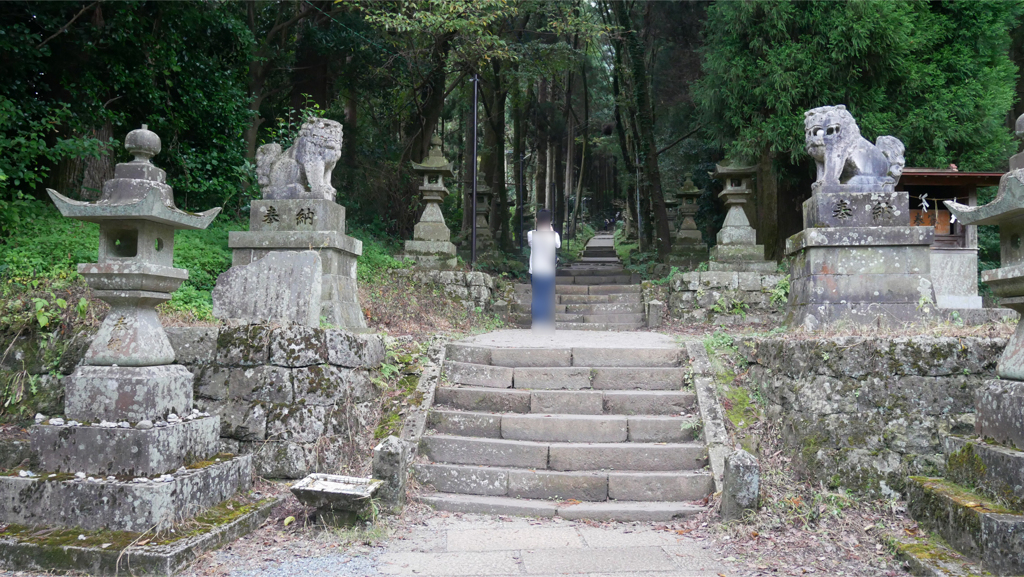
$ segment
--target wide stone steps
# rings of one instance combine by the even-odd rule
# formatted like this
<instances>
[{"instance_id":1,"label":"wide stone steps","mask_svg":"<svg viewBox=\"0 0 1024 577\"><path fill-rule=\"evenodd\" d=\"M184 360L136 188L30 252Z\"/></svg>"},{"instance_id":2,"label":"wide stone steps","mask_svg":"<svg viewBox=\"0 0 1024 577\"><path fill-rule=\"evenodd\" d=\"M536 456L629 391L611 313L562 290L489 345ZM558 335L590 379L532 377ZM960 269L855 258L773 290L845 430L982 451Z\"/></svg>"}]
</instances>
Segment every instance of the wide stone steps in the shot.
<instances>
[{"instance_id":1,"label":"wide stone steps","mask_svg":"<svg viewBox=\"0 0 1024 577\"><path fill-rule=\"evenodd\" d=\"M655 390L575 390L569 391L547 390L499 389L461 387L438 387L435 392L435 405L461 411L507 413L552 413L567 414L676 416L695 412L695 394L687 391Z\"/></svg>"},{"instance_id":2,"label":"wide stone steps","mask_svg":"<svg viewBox=\"0 0 1024 577\"><path fill-rule=\"evenodd\" d=\"M968 486L989 497L995 498L1018 511L1024 512L1024 452L1009 448L1001 445L991 444L981 439L956 436L949 436L944 439L944 449L947 460L946 476L951 481Z\"/></svg>"},{"instance_id":3,"label":"wide stone steps","mask_svg":"<svg viewBox=\"0 0 1024 577\"><path fill-rule=\"evenodd\" d=\"M498 515L512 515L544 518L558 516L565 519L574 520L661 522L667 522L696 515L704 511L704 507L685 502L650 502L618 501L586 502L518 499L514 498L440 493L421 495L419 500L440 510L463 513Z\"/></svg>"},{"instance_id":4,"label":"wide stone steps","mask_svg":"<svg viewBox=\"0 0 1024 577\"><path fill-rule=\"evenodd\" d=\"M950 547L971 558L980 560L983 569L995 575L1011 576L1024 574L1024 516L973 491L944 479L920 477L912 477L908 480L907 491L908 513L921 527L940 536Z\"/></svg>"},{"instance_id":5,"label":"wide stone steps","mask_svg":"<svg viewBox=\"0 0 1024 577\"><path fill-rule=\"evenodd\" d=\"M641 288L639 284L614 284L604 285L578 284L558 283L555 288L556 295L603 295L626 294L641 294ZM517 294L532 294L532 285L521 283L515 285L515 290Z\"/></svg>"},{"instance_id":6,"label":"wide stone steps","mask_svg":"<svg viewBox=\"0 0 1024 577\"><path fill-rule=\"evenodd\" d=\"M595 501L695 501L703 498L713 490L713 477L706 471L676 471L662 472L640 471L558 471L445 464L420 464L413 467L417 478L443 493L489 496L506 496L518 499L533 499Z\"/></svg>"},{"instance_id":7,"label":"wide stone steps","mask_svg":"<svg viewBox=\"0 0 1024 577\"><path fill-rule=\"evenodd\" d=\"M622 346L620 337L606 336L561 338L557 332L552 340L576 345L538 348L473 345L482 339L448 345L443 370L445 380L435 389L434 400L419 447L419 461L411 470L419 482L435 491L419 499L439 509L465 512L532 515L626 521L669 520L694 514L703 509L696 504L715 490L695 395L689 388L686 350L658 335L637 335L626 340L635 346ZM632 303L600 303L606 306Z\"/></svg>"}]
</instances>

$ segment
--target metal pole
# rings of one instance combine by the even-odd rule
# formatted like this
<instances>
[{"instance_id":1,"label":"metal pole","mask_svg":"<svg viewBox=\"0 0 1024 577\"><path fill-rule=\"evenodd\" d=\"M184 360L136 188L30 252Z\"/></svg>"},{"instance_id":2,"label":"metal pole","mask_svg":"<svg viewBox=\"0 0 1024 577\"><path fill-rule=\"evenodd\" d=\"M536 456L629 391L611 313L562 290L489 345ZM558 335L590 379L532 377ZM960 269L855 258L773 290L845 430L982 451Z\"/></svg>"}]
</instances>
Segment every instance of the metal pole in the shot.
<instances>
[{"instance_id":1,"label":"metal pole","mask_svg":"<svg viewBox=\"0 0 1024 577\"><path fill-rule=\"evenodd\" d=\"M524 230L524 212L525 208L524 201L524 190L525 186L524 171L525 155L521 152L519 166L519 204L519 248L521 253L524 247L523 239Z\"/></svg>"},{"instance_id":2,"label":"metal pole","mask_svg":"<svg viewBox=\"0 0 1024 577\"><path fill-rule=\"evenodd\" d=\"M472 177L472 213L471 217L472 221L471 246L471 265L476 263L477 249L477 190L478 168L477 164L478 148L478 87L479 79L477 74L473 74L473 110L472 117L473 125L472 156L471 160L472 164L471 179Z\"/></svg>"}]
</instances>

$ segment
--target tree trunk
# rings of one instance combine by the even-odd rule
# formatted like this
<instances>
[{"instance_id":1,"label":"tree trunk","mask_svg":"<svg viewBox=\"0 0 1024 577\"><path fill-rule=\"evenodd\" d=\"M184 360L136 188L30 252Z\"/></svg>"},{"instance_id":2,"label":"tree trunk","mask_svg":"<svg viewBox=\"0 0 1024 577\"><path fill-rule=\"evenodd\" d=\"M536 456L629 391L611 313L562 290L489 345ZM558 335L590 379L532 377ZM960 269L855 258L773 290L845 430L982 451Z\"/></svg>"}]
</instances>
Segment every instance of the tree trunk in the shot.
<instances>
[{"instance_id":1,"label":"tree trunk","mask_svg":"<svg viewBox=\"0 0 1024 577\"><path fill-rule=\"evenodd\" d=\"M765 147L759 160L757 176L757 196L756 200L757 212L757 234L759 241L765 248L765 258L769 260L780 260L783 249L778 232L778 184L774 169L774 154L769 147Z\"/></svg>"},{"instance_id":2,"label":"tree trunk","mask_svg":"<svg viewBox=\"0 0 1024 577\"><path fill-rule=\"evenodd\" d=\"M624 32L624 41L630 64L634 100L636 104L637 122L642 143L638 148L641 153L641 161L644 167L654 214L656 227L656 237L659 260L666 261L671 248L671 241L666 208L662 191L660 173L658 165L658 150L654 134L654 119L648 86L648 78L644 48L632 23L627 5L622 2L614 3L617 16Z\"/></svg>"}]
</instances>

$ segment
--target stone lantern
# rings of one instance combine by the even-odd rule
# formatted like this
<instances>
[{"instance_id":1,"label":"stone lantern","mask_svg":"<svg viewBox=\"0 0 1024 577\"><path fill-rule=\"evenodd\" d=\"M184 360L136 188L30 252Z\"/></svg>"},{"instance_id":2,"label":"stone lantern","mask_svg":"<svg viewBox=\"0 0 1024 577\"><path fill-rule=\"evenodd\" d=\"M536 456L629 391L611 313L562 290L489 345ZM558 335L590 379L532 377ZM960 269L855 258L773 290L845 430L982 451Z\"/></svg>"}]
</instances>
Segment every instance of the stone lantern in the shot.
<instances>
[{"instance_id":1,"label":"stone lantern","mask_svg":"<svg viewBox=\"0 0 1024 577\"><path fill-rule=\"evenodd\" d=\"M445 159L441 150L441 140L436 134L432 137L429 154L422 164L412 163L414 172L423 176L423 184L419 187L425 206L419 221L414 227L413 240L405 241L405 253L401 258L416 260L418 268L450 268L456 265L456 247L450 240L450 231L446 225L440 206L449 193L443 179L453 177L452 164Z\"/></svg>"},{"instance_id":2,"label":"stone lantern","mask_svg":"<svg viewBox=\"0 0 1024 577\"><path fill-rule=\"evenodd\" d=\"M669 264L691 268L708 259L708 250L694 219L698 209L698 201L702 191L695 186L688 176L682 188L675 197L676 206L675 213L675 220L678 225L678 229L673 231L673 241L669 259Z\"/></svg>"},{"instance_id":3,"label":"stone lantern","mask_svg":"<svg viewBox=\"0 0 1024 577\"><path fill-rule=\"evenodd\" d=\"M996 198L988 204L977 207L971 207L952 201L945 201L945 205L963 225L997 225L1000 232L1000 268L982 271L981 278L1001 300L1000 306L1012 309L1024 316L1024 250L1021 245L1024 234L1024 222L1021 218L1024 213L1024 151L1011 157L1009 163L1010 171L1001 177ZM1016 332L1008 342L997 367L997 373L1000 378L1015 381L1024 381L1024 322L1018 323ZM1016 120L1016 136L1024 139L1024 114ZM1014 385L1019 398L1024 398L1024 384L1018 383ZM1020 434L1024 440L1024 430Z\"/></svg>"},{"instance_id":4,"label":"stone lantern","mask_svg":"<svg viewBox=\"0 0 1024 577\"><path fill-rule=\"evenodd\" d=\"M188 278L188 271L172 267L175 229L205 229L221 208L194 214L177 209L164 171L149 162L161 150L160 138L145 126L126 135L125 146L135 160L116 165L114 178L104 183L102 197L95 203L79 202L47 189L63 216L100 224L99 262L77 265L95 295L111 307L78 369L65 379L65 417L38 418L29 435L42 473L39 477L0 477L0 523L134 531L165 530L251 486L252 456L225 456L209 464L219 452L220 420L193 409L193 375L183 365L172 364L176 357L154 308Z\"/></svg>"},{"instance_id":5,"label":"stone lantern","mask_svg":"<svg viewBox=\"0 0 1024 577\"><path fill-rule=\"evenodd\" d=\"M719 196L724 202L727 208L727 214L722 228L717 235L717 245L711 248L709 270L715 271L772 273L778 268L775 262L765 260L763 245L756 245L756 232L751 226L745 210L753 191L752 180L756 172L756 166L746 166L732 162L716 165L716 170L711 176L722 181L725 186Z\"/></svg>"},{"instance_id":6,"label":"stone lantern","mask_svg":"<svg viewBox=\"0 0 1024 577\"><path fill-rule=\"evenodd\" d=\"M477 188L477 206L476 210L477 244L477 254L491 251L494 247L494 239L490 229L488 220L491 203L492 192L490 187L483 183L478 183Z\"/></svg>"}]
</instances>

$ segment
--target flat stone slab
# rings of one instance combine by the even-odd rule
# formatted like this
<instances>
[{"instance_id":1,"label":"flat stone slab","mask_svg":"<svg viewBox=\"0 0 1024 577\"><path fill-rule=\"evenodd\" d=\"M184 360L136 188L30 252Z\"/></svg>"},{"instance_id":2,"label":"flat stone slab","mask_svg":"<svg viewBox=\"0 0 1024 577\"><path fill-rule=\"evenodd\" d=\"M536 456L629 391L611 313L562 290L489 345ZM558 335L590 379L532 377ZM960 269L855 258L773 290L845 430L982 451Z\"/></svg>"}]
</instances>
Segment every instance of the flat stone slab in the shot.
<instances>
[{"instance_id":1,"label":"flat stone slab","mask_svg":"<svg viewBox=\"0 0 1024 577\"><path fill-rule=\"evenodd\" d=\"M322 269L321 258L315 250L273 252L250 264L235 266L220 275L212 292L213 315L229 324L240 325L265 323L270 324L298 324L310 327L319 327L320 323L322 288Z\"/></svg>"},{"instance_id":2,"label":"flat stone slab","mask_svg":"<svg viewBox=\"0 0 1024 577\"><path fill-rule=\"evenodd\" d=\"M503 439L549 442L618 443L627 441L627 419L620 416L586 415L554 415L530 414L528 415L506 415L502 417L501 427Z\"/></svg>"},{"instance_id":3,"label":"flat stone slab","mask_svg":"<svg viewBox=\"0 0 1024 577\"><path fill-rule=\"evenodd\" d=\"M567 443L551 443L549 453L549 468L554 470L571 471L599 470L674 471L701 469L707 461L707 452L703 444L694 443L682 444L608 443L590 445Z\"/></svg>"},{"instance_id":4,"label":"flat stone slab","mask_svg":"<svg viewBox=\"0 0 1024 577\"><path fill-rule=\"evenodd\" d=\"M519 499L504 497L490 497L436 493L418 496L418 500L439 510L454 512L499 515L511 515L533 517L554 517L558 505L551 501Z\"/></svg>"},{"instance_id":5,"label":"flat stone slab","mask_svg":"<svg viewBox=\"0 0 1024 577\"><path fill-rule=\"evenodd\" d=\"M665 522L697 515L706 509L689 503L671 502L649 502L609 501L596 503L582 503L563 506L559 506L556 514L560 517L571 520L586 519L597 521L618 521Z\"/></svg>"},{"instance_id":6,"label":"flat stone slab","mask_svg":"<svg viewBox=\"0 0 1024 577\"><path fill-rule=\"evenodd\" d=\"M518 389L570 390L589 389L591 384L591 370L587 367L516 367L514 371L513 386Z\"/></svg>"},{"instance_id":7,"label":"flat stone slab","mask_svg":"<svg viewBox=\"0 0 1024 577\"><path fill-rule=\"evenodd\" d=\"M457 362L445 362L445 376L450 382L468 385L501 388L509 388L513 386L513 368L507 367Z\"/></svg>"},{"instance_id":8,"label":"flat stone slab","mask_svg":"<svg viewBox=\"0 0 1024 577\"><path fill-rule=\"evenodd\" d=\"M68 543L45 545L31 541L31 534L38 532L38 527L27 530L28 538L9 532L0 533L0 567L10 570L25 571L75 571L95 575L110 575L143 574L172 575L182 570L203 554L236 540L260 527L283 498L275 497L238 508L238 515L224 523L203 523L201 516L198 522L206 525L197 532L194 521L189 527L186 537L164 544L133 545L126 548L109 546L103 547L110 535L107 531L94 534L76 529L65 530ZM57 540L52 532L47 541ZM77 537L81 534L86 537L83 541Z\"/></svg>"}]
</instances>

